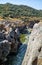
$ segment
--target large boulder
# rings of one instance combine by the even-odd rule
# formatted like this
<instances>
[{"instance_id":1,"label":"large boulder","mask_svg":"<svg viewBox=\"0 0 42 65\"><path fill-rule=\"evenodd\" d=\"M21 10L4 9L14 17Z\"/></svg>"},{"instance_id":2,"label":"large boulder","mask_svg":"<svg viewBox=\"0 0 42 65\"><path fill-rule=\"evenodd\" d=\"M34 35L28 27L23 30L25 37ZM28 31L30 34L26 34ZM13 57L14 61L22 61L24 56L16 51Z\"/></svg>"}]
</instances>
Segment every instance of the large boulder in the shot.
<instances>
[{"instance_id":1,"label":"large boulder","mask_svg":"<svg viewBox=\"0 0 42 65\"><path fill-rule=\"evenodd\" d=\"M37 23L39 24L36 23L33 28L32 33L30 35L28 45L26 53L23 61L22 65L42 65L42 61L41 63L42 59L42 22Z\"/></svg>"}]
</instances>

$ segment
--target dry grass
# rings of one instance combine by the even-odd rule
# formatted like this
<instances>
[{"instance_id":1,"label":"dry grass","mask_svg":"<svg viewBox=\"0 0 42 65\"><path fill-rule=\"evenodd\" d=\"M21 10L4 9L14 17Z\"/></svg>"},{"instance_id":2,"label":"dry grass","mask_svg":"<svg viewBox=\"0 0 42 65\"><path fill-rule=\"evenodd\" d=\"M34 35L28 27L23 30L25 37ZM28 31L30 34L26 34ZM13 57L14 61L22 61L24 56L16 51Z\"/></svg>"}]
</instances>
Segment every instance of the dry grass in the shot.
<instances>
[{"instance_id":1,"label":"dry grass","mask_svg":"<svg viewBox=\"0 0 42 65\"><path fill-rule=\"evenodd\" d=\"M0 15L0 21L4 20Z\"/></svg>"}]
</instances>

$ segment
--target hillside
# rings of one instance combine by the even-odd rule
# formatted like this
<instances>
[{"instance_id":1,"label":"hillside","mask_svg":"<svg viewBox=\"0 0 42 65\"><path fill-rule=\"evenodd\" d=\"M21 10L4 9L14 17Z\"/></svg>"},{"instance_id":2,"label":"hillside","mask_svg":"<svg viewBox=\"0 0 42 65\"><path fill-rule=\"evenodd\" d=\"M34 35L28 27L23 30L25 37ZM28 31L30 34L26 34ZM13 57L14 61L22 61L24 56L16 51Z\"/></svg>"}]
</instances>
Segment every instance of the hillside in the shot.
<instances>
[{"instance_id":1,"label":"hillside","mask_svg":"<svg viewBox=\"0 0 42 65\"><path fill-rule=\"evenodd\" d=\"M34 16L38 17L41 16L42 18L42 10L37 10L32 8L28 6L22 5L15 5L8 3L4 4L0 4L0 16L4 18L5 17L11 17L11 18L24 16L29 16L27 17Z\"/></svg>"}]
</instances>

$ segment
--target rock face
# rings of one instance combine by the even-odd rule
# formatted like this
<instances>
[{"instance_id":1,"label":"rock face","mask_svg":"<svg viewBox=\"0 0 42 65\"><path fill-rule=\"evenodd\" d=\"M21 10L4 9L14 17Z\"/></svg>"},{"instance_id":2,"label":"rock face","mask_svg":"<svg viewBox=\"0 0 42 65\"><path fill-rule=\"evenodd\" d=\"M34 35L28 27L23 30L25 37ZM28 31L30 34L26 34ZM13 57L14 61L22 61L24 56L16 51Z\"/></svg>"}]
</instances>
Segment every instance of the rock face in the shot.
<instances>
[{"instance_id":1,"label":"rock face","mask_svg":"<svg viewBox=\"0 0 42 65\"><path fill-rule=\"evenodd\" d=\"M41 63L42 59L42 22L38 22L40 23L34 25L31 35L30 34L28 45L26 53L23 61L22 65L42 65L42 61Z\"/></svg>"},{"instance_id":2,"label":"rock face","mask_svg":"<svg viewBox=\"0 0 42 65\"><path fill-rule=\"evenodd\" d=\"M24 34L28 33L26 25L25 25L18 27L18 28L20 32L20 33Z\"/></svg>"},{"instance_id":3,"label":"rock face","mask_svg":"<svg viewBox=\"0 0 42 65\"><path fill-rule=\"evenodd\" d=\"M8 55L11 49L10 41L9 43L8 40L3 40L5 41L1 41L0 44L0 60L5 61L6 59L7 54Z\"/></svg>"},{"instance_id":4,"label":"rock face","mask_svg":"<svg viewBox=\"0 0 42 65\"><path fill-rule=\"evenodd\" d=\"M33 27L35 23L39 23L41 21L37 20L33 20L35 21L29 21L29 25L28 26L29 28L33 28Z\"/></svg>"},{"instance_id":5,"label":"rock face","mask_svg":"<svg viewBox=\"0 0 42 65\"><path fill-rule=\"evenodd\" d=\"M13 30L11 30L9 34L9 36L7 36L7 40L11 42L11 51L9 52L17 53L18 49L19 46L21 42L20 41L19 37L15 31Z\"/></svg>"},{"instance_id":6,"label":"rock face","mask_svg":"<svg viewBox=\"0 0 42 65\"><path fill-rule=\"evenodd\" d=\"M19 47L21 42L20 43L19 34L17 34L16 28L15 30L13 26L13 29L10 25L9 27L9 24L5 25L6 24L0 24L0 60L5 61L8 54L13 53L17 53Z\"/></svg>"}]
</instances>

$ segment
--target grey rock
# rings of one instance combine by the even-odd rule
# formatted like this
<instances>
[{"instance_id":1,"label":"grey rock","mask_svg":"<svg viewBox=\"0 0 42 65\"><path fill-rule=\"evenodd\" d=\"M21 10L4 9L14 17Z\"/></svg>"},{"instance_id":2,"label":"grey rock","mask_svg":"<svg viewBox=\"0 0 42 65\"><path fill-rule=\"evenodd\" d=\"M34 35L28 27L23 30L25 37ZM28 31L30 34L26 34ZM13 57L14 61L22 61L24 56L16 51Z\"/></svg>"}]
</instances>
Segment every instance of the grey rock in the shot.
<instances>
[{"instance_id":1,"label":"grey rock","mask_svg":"<svg viewBox=\"0 0 42 65\"><path fill-rule=\"evenodd\" d=\"M1 22L0 27L0 60L5 61L6 61L6 58L8 54L13 53L17 53L19 47L21 42L20 43L19 34L20 36L18 29L13 26L11 26L9 22L5 22L3 25Z\"/></svg>"},{"instance_id":2,"label":"grey rock","mask_svg":"<svg viewBox=\"0 0 42 65\"><path fill-rule=\"evenodd\" d=\"M37 59L41 56L42 59L42 52L41 54L42 50L41 51L42 47L42 22L38 23L37 25L37 22L34 26L32 32L30 35L28 45L26 53L23 61L22 65L34 65L33 63L34 63L35 59ZM36 65L38 64L35 64Z\"/></svg>"},{"instance_id":3,"label":"grey rock","mask_svg":"<svg viewBox=\"0 0 42 65\"><path fill-rule=\"evenodd\" d=\"M4 61L9 53L11 49L10 41L9 43L8 40L4 40L0 42L0 60Z\"/></svg>"}]
</instances>

